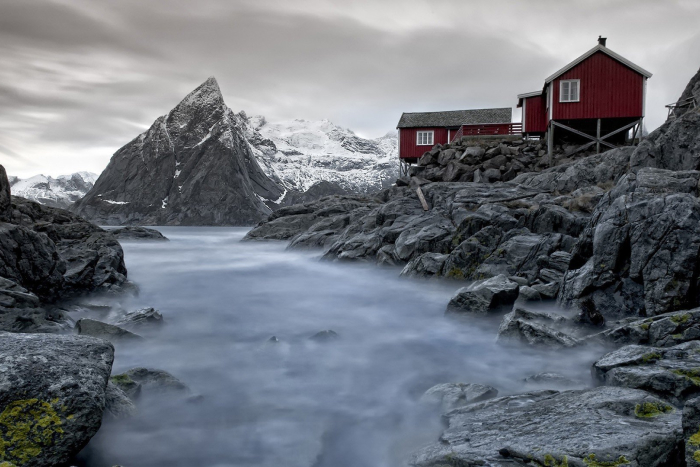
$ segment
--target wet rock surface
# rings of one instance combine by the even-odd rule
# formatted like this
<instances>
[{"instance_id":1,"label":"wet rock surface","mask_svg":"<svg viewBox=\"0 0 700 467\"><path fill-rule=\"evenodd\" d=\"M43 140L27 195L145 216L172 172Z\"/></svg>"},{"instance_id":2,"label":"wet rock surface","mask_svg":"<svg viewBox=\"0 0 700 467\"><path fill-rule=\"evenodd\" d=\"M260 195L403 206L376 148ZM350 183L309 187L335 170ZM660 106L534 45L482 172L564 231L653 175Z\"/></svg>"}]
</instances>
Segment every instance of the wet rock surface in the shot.
<instances>
[{"instance_id":1,"label":"wet rock surface","mask_svg":"<svg viewBox=\"0 0 700 467\"><path fill-rule=\"evenodd\" d=\"M426 391L421 400L429 402L435 402L439 403L443 411L447 412L453 409L470 404L494 398L498 395L498 390L492 387L484 385L471 383L445 383L433 387Z\"/></svg>"},{"instance_id":2,"label":"wet rock surface","mask_svg":"<svg viewBox=\"0 0 700 467\"><path fill-rule=\"evenodd\" d=\"M623 388L602 387L583 391L543 391L503 397L456 409L446 414L448 427L440 438L440 442L425 448L416 455L411 465L425 467L457 465L490 465L495 466L530 465L565 465L574 466L613 465L646 466L679 465L683 457L683 433L681 427L681 412L665 402L643 391Z\"/></svg>"},{"instance_id":3,"label":"wet rock surface","mask_svg":"<svg viewBox=\"0 0 700 467\"><path fill-rule=\"evenodd\" d=\"M0 436L2 447L0 451L0 461L10 465L35 466L40 467L66 464L70 458L79 452L99 429L105 404L107 384L112 364L114 352L113 347L105 341L88 337L63 335L17 334L0 332L0 409Z\"/></svg>"}]
</instances>

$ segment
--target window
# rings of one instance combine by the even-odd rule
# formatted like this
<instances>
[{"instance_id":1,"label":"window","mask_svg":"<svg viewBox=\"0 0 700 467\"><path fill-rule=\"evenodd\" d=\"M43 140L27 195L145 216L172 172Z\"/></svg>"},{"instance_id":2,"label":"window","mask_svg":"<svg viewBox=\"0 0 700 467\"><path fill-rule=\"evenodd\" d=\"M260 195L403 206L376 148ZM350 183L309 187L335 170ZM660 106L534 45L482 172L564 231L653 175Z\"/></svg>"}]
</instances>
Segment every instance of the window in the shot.
<instances>
[{"instance_id":1,"label":"window","mask_svg":"<svg viewBox=\"0 0 700 467\"><path fill-rule=\"evenodd\" d=\"M560 102L579 102L580 98L580 80L576 79L574 80L562 80L560 83Z\"/></svg>"},{"instance_id":2,"label":"window","mask_svg":"<svg viewBox=\"0 0 700 467\"><path fill-rule=\"evenodd\" d=\"M434 143L434 131L418 131L417 134L417 145L431 145L431 147Z\"/></svg>"}]
</instances>

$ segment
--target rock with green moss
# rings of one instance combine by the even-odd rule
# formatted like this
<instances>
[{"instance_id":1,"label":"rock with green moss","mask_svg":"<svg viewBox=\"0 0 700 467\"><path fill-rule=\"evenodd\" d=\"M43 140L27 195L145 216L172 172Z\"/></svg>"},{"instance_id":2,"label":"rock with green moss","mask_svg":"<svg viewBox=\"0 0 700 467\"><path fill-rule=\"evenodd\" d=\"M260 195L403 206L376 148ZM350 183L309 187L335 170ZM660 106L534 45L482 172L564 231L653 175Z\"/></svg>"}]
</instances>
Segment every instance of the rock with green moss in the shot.
<instances>
[{"instance_id":1,"label":"rock with green moss","mask_svg":"<svg viewBox=\"0 0 700 467\"><path fill-rule=\"evenodd\" d=\"M171 374L165 371L157 369L139 368L134 368L125 372L124 375L127 376L132 380L140 384L143 393L165 393L170 392L186 394L189 393L189 388L181 381Z\"/></svg>"},{"instance_id":2,"label":"rock with green moss","mask_svg":"<svg viewBox=\"0 0 700 467\"><path fill-rule=\"evenodd\" d=\"M608 385L640 389L653 393L677 405L682 405L687 399L700 395L700 341L692 341L668 348L633 345L626 346L607 354L594 363L592 372L596 378Z\"/></svg>"},{"instance_id":3,"label":"rock with green moss","mask_svg":"<svg viewBox=\"0 0 700 467\"><path fill-rule=\"evenodd\" d=\"M415 455L411 465L419 467L491 465L502 467L514 465L561 467L635 467L683 465L683 432L681 426L681 412L668 404L644 391L613 387L601 387L593 389L561 392L543 391L503 397L455 409L444 416L448 424L439 441L424 448ZM653 417L639 417L640 409L652 407L658 408Z\"/></svg>"},{"instance_id":4,"label":"rock with green moss","mask_svg":"<svg viewBox=\"0 0 700 467\"><path fill-rule=\"evenodd\" d=\"M0 333L0 451L0 465L33 466L39 467L64 465L85 446L100 426L105 405L105 394L114 354L112 345L103 340L83 336L65 335Z\"/></svg>"},{"instance_id":5,"label":"rock with green moss","mask_svg":"<svg viewBox=\"0 0 700 467\"><path fill-rule=\"evenodd\" d=\"M683 409L682 420L683 429L686 448L685 453L685 458L687 467L700 467L700 397L687 401Z\"/></svg>"},{"instance_id":6,"label":"rock with green moss","mask_svg":"<svg viewBox=\"0 0 700 467\"><path fill-rule=\"evenodd\" d=\"M700 307L695 309L672 312L624 323L604 332L601 336L606 340L619 344L647 344L659 347L670 347L681 343L700 339Z\"/></svg>"}]
</instances>

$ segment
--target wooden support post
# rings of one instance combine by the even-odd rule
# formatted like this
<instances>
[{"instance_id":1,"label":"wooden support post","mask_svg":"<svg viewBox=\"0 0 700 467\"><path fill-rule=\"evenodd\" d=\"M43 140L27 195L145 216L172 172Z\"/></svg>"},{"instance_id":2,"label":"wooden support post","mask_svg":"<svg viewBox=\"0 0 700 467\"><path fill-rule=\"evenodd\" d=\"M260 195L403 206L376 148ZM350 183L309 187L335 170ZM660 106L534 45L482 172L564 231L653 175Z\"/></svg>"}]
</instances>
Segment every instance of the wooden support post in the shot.
<instances>
[{"instance_id":1,"label":"wooden support post","mask_svg":"<svg viewBox=\"0 0 700 467\"><path fill-rule=\"evenodd\" d=\"M600 148L601 128L601 118L597 119L597 133L596 150L596 154L600 154Z\"/></svg>"},{"instance_id":2,"label":"wooden support post","mask_svg":"<svg viewBox=\"0 0 700 467\"><path fill-rule=\"evenodd\" d=\"M551 121L549 127L547 137L548 156L550 165L552 164L553 157L554 129L554 125Z\"/></svg>"},{"instance_id":3,"label":"wooden support post","mask_svg":"<svg viewBox=\"0 0 700 467\"><path fill-rule=\"evenodd\" d=\"M416 188L416 192L424 210L424 211L428 211L429 209L428 205L426 201L420 186Z\"/></svg>"},{"instance_id":4,"label":"wooden support post","mask_svg":"<svg viewBox=\"0 0 700 467\"><path fill-rule=\"evenodd\" d=\"M643 137L643 118L640 118L639 123L639 141L641 144Z\"/></svg>"}]
</instances>

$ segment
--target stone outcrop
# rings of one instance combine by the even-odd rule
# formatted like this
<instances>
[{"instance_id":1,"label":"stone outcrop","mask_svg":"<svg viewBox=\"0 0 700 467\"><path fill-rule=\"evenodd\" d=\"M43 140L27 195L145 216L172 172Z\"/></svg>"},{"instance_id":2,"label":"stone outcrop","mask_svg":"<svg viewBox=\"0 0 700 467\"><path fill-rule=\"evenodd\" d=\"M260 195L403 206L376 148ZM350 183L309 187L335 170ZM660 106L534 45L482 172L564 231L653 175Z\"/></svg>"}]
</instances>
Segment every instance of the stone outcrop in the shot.
<instances>
[{"instance_id":1,"label":"stone outcrop","mask_svg":"<svg viewBox=\"0 0 700 467\"><path fill-rule=\"evenodd\" d=\"M510 280L504 275L499 275L489 279L476 282L457 291L448 304L447 309L447 313L461 313L486 314L492 311L498 311L513 304L517 298L519 290L518 284Z\"/></svg>"},{"instance_id":2,"label":"stone outcrop","mask_svg":"<svg viewBox=\"0 0 700 467\"><path fill-rule=\"evenodd\" d=\"M0 333L0 369L0 461L1 465L32 466L40 467L64 465L84 447L100 427L105 404L107 385L113 360L113 347L105 341L87 337L62 335Z\"/></svg>"},{"instance_id":3,"label":"stone outcrop","mask_svg":"<svg viewBox=\"0 0 700 467\"><path fill-rule=\"evenodd\" d=\"M168 240L162 233L155 229L136 226L127 226L110 230L110 233L118 240L149 240L166 241Z\"/></svg>"},{"instance_id":4,"label":"stone outcrop","mask_svg":"<svg viewBox=\"0 0 700 467\"><path fill-rule=\"evenodd\" d=\"M681 412L665 402L643 391L616 387L601 387L582 391L543 391L499 398L455 409L445 415L448 427L443 433L439 442L425 448L417 454L412 463L416 467L470 466L483 465L501 466L514 465L569 466L658 466L683 465L683 432L681 428Z\"/></svg>"},{"instance_id":5,"label":"stone outcrop","mask_svg":"<svg viewBox=\"0 0 700 467\"><path fill-rule=\"evenodd\" d=\"M498 390L490 386L472 383L447 383L434 386L425 392L421 399L427 402L437 402L445 413L456 408L494 398L498 395Z\"/></svg>"},{"instance_id":6,"label":"stone outcrop","mask_svg":"<svg viewBox=\"0 0 700 467\"><path fill-rule=\"evenodd\" d=\"M58 300L89 292L112 293L128 290L131 286L126 280L126 270L122 248L112 234L65 210L50 207L9 195L9 185L7 178L3 178L4 170L0 165L0 225L0 329L15 332L50 332L65 331L68 324L62 312L55 310L53 304Z\"/></svg>"},{"instance_id":7,"label":"stone outcrop","mask_svg":"<svg viewBox=\"0 0 700 467\"><path fill-rule=\"evenodd\" d=\"M105 225L252 225L271 213L270 206L284 193L277 184L265 175L254 156L237 117L225 104L216 80L211 77L191 93L166 115L157 119L149 129L116 152L92 189L72 207L75 212L95 222Z\"/></svg>"},{"instance_id":8,"label":"stone outcrop","mask_svg":"<svg viewBox=\"0 0 700 467\"><path fill-rule=\"evenodd\" d=\"M667 348L634 345L625 346L604 356L593 365L593 373L599 380L607 385L625 387L644 390L654 394L674 404L681 406L687 399L700 396L700 341L694 341Z\"/></svg>"}]
</instances>

